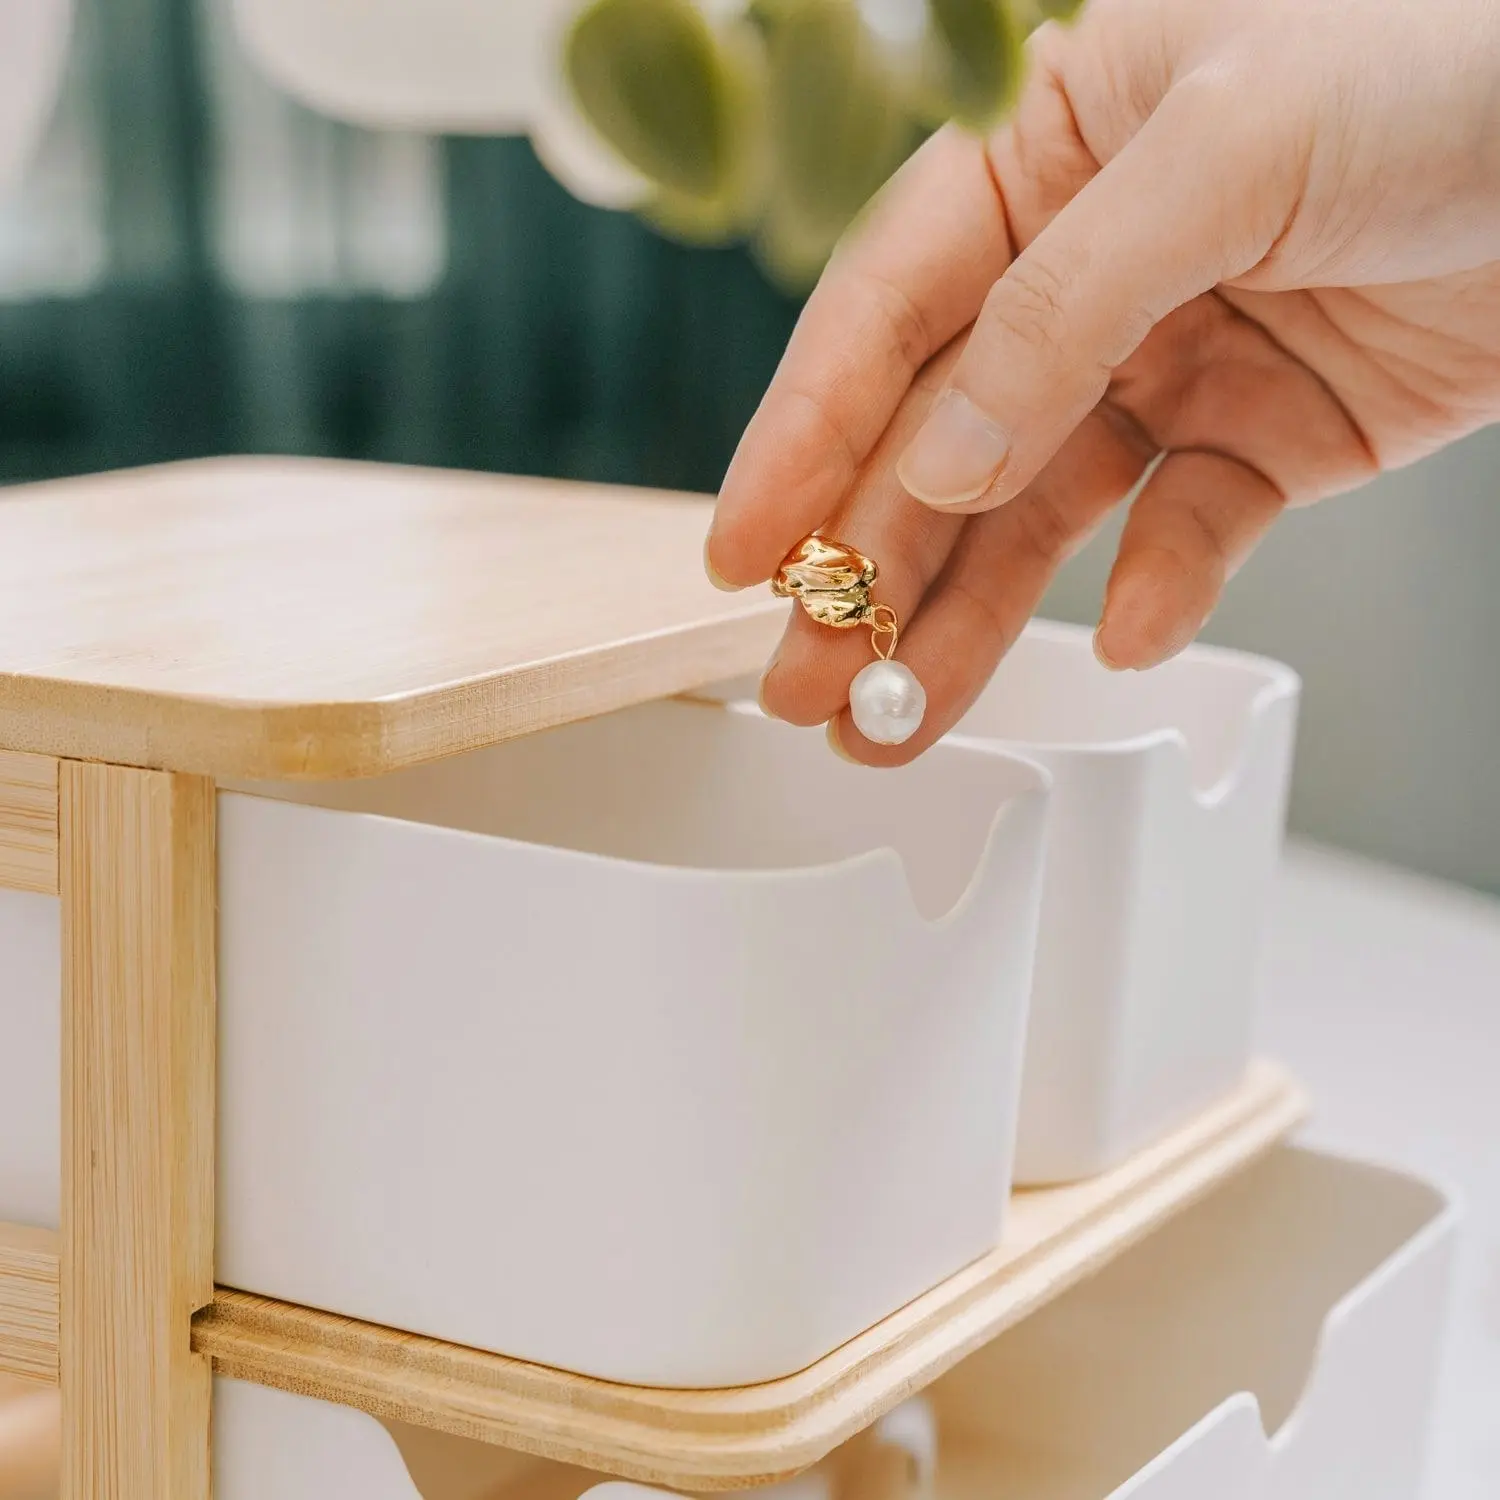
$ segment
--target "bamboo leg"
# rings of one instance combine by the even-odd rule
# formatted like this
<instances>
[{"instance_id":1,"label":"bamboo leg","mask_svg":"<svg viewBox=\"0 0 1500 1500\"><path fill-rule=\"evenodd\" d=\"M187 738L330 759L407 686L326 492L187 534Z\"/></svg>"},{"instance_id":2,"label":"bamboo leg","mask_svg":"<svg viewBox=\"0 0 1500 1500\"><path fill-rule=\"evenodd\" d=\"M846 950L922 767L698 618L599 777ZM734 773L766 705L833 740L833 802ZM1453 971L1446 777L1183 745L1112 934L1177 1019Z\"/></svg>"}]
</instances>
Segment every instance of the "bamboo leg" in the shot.
<instances>
[{"instance_id":1,"label":"bamboo leg","mask_svg":"<svg viewBox=\"0 0 1500 1500\"><path fill-rule=\"evenodd\" d=\"M60 780L60 882L63 905L63 1172L60 1371L63 1401L62 1500L209 1500L210 1363L190 1350L190 1317L213 1298L214 1033L214 788L200 778L65 761Z\"/></svg>"}]
</instances>

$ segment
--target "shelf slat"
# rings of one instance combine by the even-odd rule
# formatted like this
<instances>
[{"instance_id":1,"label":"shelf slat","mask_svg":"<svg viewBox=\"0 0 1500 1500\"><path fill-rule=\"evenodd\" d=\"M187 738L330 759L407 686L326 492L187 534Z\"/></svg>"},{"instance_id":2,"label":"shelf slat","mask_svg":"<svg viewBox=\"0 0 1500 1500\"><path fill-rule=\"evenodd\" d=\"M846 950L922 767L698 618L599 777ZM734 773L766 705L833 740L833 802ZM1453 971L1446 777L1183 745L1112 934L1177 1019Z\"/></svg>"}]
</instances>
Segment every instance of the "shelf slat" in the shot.
<instances>
[{"instance_id":1,"label":"shelf slat","mask_svg":"<svg viewBox=\"0 0 1500 1500\"><path fill-rule=\"evenodd\" d=\"M54 895L58 893L58 804L59 768L56 758L0 750L0 888Z\"/></svg>"},{"instance_id":2,"label":"shelf slat","mask_svg":"<svg viewBox=\"0 0 1500 1500\"><path fill-rule=\"evenodd\" d=\"M53 1382L58 1379L59 1279L59 1237L54 1231L0 1223L0 1373Z\"/></svg>"}]
</instances>

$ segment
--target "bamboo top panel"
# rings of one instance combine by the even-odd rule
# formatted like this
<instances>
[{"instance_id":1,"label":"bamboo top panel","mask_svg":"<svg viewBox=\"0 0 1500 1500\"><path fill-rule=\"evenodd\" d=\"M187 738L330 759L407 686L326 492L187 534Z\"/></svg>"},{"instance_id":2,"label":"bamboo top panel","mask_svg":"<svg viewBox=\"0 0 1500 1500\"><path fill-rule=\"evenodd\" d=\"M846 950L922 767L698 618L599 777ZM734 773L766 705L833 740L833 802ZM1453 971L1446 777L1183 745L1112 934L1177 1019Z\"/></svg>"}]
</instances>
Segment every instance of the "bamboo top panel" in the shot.
<instances>
[{"instance_id":1,"label":"bamboo top panel","mask_svg":"<svg viewBox=\"0 0 1500 1500\"><path fill-rule=\"evenodd\" d=\"M785 607L766 593L722 594L707 582L700 562L710 503L701 497L539 480L324 461L235 457L0 489L0 748L229 777L336 778L379 773L742 674L759 666L775 642Z\"/></svg>"}]
</instances>

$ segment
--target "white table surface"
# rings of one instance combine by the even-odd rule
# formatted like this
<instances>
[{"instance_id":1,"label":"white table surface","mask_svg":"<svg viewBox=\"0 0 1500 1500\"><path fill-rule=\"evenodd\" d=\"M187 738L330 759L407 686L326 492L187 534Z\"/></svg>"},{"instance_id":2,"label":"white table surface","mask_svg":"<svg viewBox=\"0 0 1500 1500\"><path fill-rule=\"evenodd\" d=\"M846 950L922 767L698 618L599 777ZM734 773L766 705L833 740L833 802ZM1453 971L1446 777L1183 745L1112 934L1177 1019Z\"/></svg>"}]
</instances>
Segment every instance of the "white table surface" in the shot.
<instances>
[{"instance_id":1,"label":"white table surface","mask_svg":"<svg viewBox=\"0 0 1500 1500\"><path fill-rule=\"evenodd\" d=\"M1500 901L1324 850L1294 845L1287 854L1266 956L1261 1049L1291 1064L1312 1090L1316 1110L1306 1141L1406 1168L1457 1191L1467 1209L1426 1500L1500 1500Z\"/></svg>"}]
</instances>

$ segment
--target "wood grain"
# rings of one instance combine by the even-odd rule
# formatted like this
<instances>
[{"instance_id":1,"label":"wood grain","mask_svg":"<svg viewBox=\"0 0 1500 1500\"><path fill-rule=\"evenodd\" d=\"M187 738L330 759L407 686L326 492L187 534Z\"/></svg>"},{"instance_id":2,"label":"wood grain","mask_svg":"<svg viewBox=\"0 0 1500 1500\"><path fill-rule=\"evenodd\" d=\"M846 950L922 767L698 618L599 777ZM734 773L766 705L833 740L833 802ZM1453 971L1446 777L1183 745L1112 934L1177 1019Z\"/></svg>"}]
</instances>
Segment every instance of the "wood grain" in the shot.
<instances>
[{"instance_id":1,"label":"wood grain","mask_svg":"<svg viewBox=\"0 0 1500 1500\"><path fill-rule=\"evenodd\" d=\"M214 787L207 780L109 766L66 763L61 772L61 890L63 901L63 1182L59 1364L63 1399L63 1500L209 1500L210 1367L191 1347L191 1317L213 1297L214 1037Z\"/></svg>"},{"instance_id":2,"label":"wood grain","mask_svg":"<svg viewBox=\"0 0 1500 1500\"><path fill-rule=\"evenodd\" d=\"M776 1479L806 1468L979 1347L1116 1256L1216 1185L1264 1154L1305 1116L1302 1091L1278 1069L1262 1064L1235 1097L1107 1177L1074 1186L1018 1194L1005 1240L996 1251L800 1374L756 1387L715 1391L664 1391L614 1385L223 1289L211 1309L196 1320L194 1342L223 1373L362 1408L377 1416L498 1443L560 1461L682 1490L732 1489Z\"/></svg>"},{"instance_id":3,"label":"wood grain","mask_svg":"<svg viewBox=\"0 0 1500 1500\"><path fill-rule=\"evenodd\" d=\"M14 487L0 508L0 745L48 754L228 777L290 779L371 775L756 670L773 648L787 606L761 590L725 595L706 582L700 558L710 507L703 497L372 465L242 457Z\"/></svg>"},{"instance_id":4,"label":"wood grain","mask_svg":"<svg viewBox=\"0 0 1500 1500\"><path fill-rule=\"evenodd\" d=\"M0 1223L0 1373L36 1380L56 1381L58 1373L58 1302L59 1242L53 1231Z\"/></svg>"},{"instance_id":5,"label":"wood grain","mask_svg":"<svg viewBox=\"0 0 1500 1500\"><path fill-rule=\"evenodd\" d=\"M0 750L0 887L55 895L58 889L58 762L53 757Z\"/></svg>"}]
</instances>

